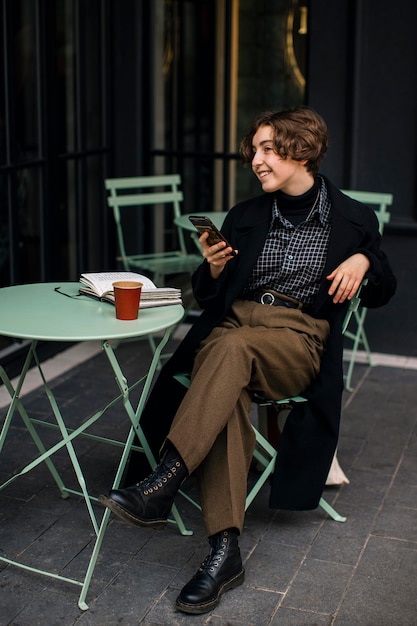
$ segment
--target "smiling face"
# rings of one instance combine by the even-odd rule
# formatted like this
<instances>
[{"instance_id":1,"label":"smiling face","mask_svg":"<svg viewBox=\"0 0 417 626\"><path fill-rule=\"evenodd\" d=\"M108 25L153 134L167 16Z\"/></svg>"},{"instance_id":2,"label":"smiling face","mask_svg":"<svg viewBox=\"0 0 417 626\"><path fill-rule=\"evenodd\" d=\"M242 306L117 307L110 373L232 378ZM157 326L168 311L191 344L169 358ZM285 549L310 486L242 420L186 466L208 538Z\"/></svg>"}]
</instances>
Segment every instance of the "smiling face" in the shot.
<instances>
[{"instance_id":1,"label":"smiling face","mask_svg":"<svg viewBox=\"0 0 417 626\"><path fill-rule=\"evenodd\" d=\"M289 157L284 159L275 151L273 137L273 128L267 124L259 127L253 138L252 143L253 147L252 170L260 181L264 192L270 193L280 190L289 195L301 195L310 189L314 183L314 176L305 168L306 160L300 161L296 161Z\"/></svg>"}]
</instances>

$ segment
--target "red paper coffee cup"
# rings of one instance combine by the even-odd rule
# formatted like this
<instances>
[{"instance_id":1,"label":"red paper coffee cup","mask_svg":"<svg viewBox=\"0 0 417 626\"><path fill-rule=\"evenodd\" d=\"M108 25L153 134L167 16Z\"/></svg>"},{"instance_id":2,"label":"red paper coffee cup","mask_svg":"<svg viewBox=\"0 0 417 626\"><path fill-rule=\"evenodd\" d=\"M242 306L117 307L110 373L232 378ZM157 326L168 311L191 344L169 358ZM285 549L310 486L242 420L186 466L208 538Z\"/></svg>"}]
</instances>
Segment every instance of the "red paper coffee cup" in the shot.
<instances>
[{"instance_id":1,"label":"red paper coffee cup","mask_svg":"<svg viewBox=\"0 0 417 626\"><path fill-rule=\"evenodd\" d=\"M116 314L116 318L120 320L135 320L138 316L141 291L143 284L135 281L117 281L112 284L114 291Z\"/></svg>"}]
</instances>

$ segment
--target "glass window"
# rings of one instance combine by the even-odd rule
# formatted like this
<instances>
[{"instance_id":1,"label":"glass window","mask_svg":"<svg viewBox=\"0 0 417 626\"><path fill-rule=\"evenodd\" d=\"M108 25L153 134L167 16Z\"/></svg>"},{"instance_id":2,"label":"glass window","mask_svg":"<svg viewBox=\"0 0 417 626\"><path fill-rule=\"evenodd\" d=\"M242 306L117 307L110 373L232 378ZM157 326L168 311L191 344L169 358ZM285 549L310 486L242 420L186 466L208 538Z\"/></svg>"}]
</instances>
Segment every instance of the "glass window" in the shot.
<instances>
[{"instance_id":1,"label":"glass window","mask_svg":"<svg viewBox=\"0 0 417 626\"><path fill-rule=\"evenodd\" d=\"M8 34L10 38L10 49L13 55L13 66L8 66L9 74L8 90L9 106L9 116L8 123L10 132L14 134L14 141L9 144L11 148L11 157L14 162L23 162L40 157L39 126L40 115L38 91L40 87L38 58L36 54L38 41L37 22L35 18L37 4L29 0L18 0L9 4L11 28Z\"/></svg>"},{"instance_id":2,"label":"glass window","mask_svg":"<svg viewBox=\"0 0 417 626\"><path fill-rule=\"evenodd\" d=\"M59 154L71 152L76 149L77 133L77 113L75 105L77 96L76 87L76 66L75 31L74 24L76 3L71 0L61 0L56 2L54 42L55 64L54 70L55 78L54 93L50 95L53 99L51 104L59 114L55 116L55 134L57 145L57 150Z\"/></svg>"},{"instance_id":3,"label":"glass window","mask_svg":"<svg viewBox=\"0 0 417 626\"><path fill-rule=\"evenodd\" d=\"M101 227L104 190L103 180L110 149L106 142L111 108L105 100L110 94L104 90L104 85L110 84L109 41L110 1L96 0L52 0L46 4L32 0L14 0L0 4L0 14L5 25L0 34L0 77L4 86L0 96L0 277L2 285L39 280L75 280L86 267L99 270L109 255L109 248L103 240Z\"/></svg>"},{"instance_id":4,"label":"glass window","mask_svg":"<svg viewBox=\"0 0 417 626\"><path fill-rule=\"evenodd\" d=\"M84 0L83 5L84 14L82 23L83 49L88 51L83 60L81 78L83 84L84 100L83 104L85 113L85 134L83 140L86 148L96 148L101 145L103 128L103 114L106 109L106 103L102 97L103 93L103 84L102 86L103 72L101 71L102 53L101 47L102 41L102 33L100 21L96 18L99 14L101 0Z\"/></svg>"},{"instance_id":5,"label":"glass window","mask_svg":"<svg viewBox=\"0 0 417 626\"><path fill-rule=\"evenodd\" d=\"M17 210L13 214L13 258L18 282L37 282L42 280L42 261L43 255L41 249L42 240L41 227L41 206L40 202L41 176L39 168L21 168L14 175L12 180L13 190L16 195L14 199Z\"/></svg>"},{"instance_id":6,"label":"glass window","mask_svg":"<svg viewBox=\"0 0 417 626\"><path fill-rule=\"evenodd\" d=\"M236 138L235 150L239 149L239 142L256 116L264 110L275 110L305 103L305 76L307 33L307 13L306 1L289 0L265 3L257 3L250 0L239 0L239 42L237 79ZM253 196L261 192L258 180L249 174L247 168L236 167L236 201Z\"/></svg>"},{"instance_id":7,"label":"glass window","mask_svg":"<svg viewBox=\"0 0 417 626\"><path fill-rule=\"evenodd\" d=\"M0 83L3 87L0 91L0 165L4 165L6 162L6 89L4 88L6 84L5 73L5 67L4 46L0 45ZM3 203L3 193L0 181L0 211ZM1 219L4 213L0 212Z\"/></svg>"},{"instance_id":8,"label":"glass window","mask_svg":"<svg viewBox=\"0 0 417 626\"><path fill-rule=\"evenodd\" d=\"M211 0L202 0L198 2L156 0L153 5L154 53L152 106L154 115L153 138L154 148L168 153L155 160L155 173L182 173L183 184L186 189L185 200L198 196L199 210L213 210L206 201L212 187L213 171L212 155L214 143L215 92L213 88L215 60L214 52L216 35L215 16L216 3Z\"/></svg>"},{"instance_id":9,"label":"glass window","mask_svg":"<svg viewBox=\"0 0 417 626\"><path fill-rule=\"evenodd\" d=\"M254 2L250 0L216 1L156 0L153 4L153 85L152 104L154 113L153 138L155 173L178 171L182 176L185 195L184 212L226 210L237 201L260 193L259 182L240 166L239 142L255 115L266 109L282 108L303 103L305 99L306 16L306 0L280 0L276 2Z\"/></svg>"}]
</instances>

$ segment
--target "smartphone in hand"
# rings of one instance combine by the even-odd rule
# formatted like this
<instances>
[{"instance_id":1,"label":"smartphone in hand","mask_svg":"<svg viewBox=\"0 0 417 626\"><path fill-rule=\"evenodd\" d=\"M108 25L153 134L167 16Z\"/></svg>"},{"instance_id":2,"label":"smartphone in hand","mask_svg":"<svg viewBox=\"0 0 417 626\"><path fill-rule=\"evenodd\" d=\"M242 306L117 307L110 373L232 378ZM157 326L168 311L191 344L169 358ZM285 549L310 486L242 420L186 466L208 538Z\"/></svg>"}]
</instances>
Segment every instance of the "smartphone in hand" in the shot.
<instances>
[{"instance_id":1,"label":"smartphone in hand","mask_svg":"<svg viewBox=\"0 0 417 626\"><path fill-rule=\"evenodd\" d=\"M208 232L209 235L207 239L207 243L211 246L222 241L226 243L226 247L231 247L229 243L215 225L208 217L194 216L190 216L189 219L193 225L194 225L200 236L205 232ZM233 249L230 253L231 256L236 256L236 253Z\"/></svg>"}]
</instances>

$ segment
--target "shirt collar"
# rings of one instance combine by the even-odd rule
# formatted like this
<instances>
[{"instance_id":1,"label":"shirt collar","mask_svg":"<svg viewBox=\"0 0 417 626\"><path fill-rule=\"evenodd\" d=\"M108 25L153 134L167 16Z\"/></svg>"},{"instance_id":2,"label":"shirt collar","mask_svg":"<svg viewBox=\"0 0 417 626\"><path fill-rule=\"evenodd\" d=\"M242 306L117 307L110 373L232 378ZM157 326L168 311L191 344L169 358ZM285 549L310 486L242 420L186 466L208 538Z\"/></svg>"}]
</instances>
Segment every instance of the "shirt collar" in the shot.
<instances>
[{"instance_id":1,"label":"shirt collar","mask_svg":"<svg viewBox=\"0 0 417 626\"><path fill-rule=\"evenodd\" d=\"M329 223L330 219L330 209L331 205L326 185L324 180L322 176L319 176L320 185L320 196L318 204L316 208L311 217L318 214L320 223L324 227Z\"/></svg>"},{"instance_id":2,"label":"shirt collar","mask_svg":"<svg viewBox=\"0 0 417 626\"><path fill-rule=\"evenodd\" d=\"M326 185L323 177L319 175L318 177L320 185L320 195L319 200L315 208L308 221L313 220L317 215L322 227L326 226L330 220L330 201ZM287 222L282 215L278 207L276 197L274 196L272 211L272 225L277 219L283 226L287 226Z\"/></svg>"}]
</instances>

